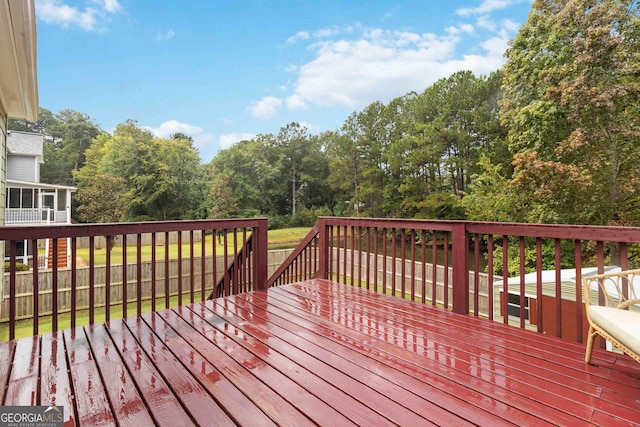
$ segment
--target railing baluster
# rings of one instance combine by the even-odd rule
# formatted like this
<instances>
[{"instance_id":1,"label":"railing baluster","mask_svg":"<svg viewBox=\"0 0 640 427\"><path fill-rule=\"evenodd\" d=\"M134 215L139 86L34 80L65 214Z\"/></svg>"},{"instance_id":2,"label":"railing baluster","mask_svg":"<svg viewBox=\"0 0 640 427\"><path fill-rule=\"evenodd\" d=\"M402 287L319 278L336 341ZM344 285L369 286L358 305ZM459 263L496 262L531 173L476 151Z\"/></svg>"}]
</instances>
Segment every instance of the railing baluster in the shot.
<instances>
[{"instance_id":1,"label":"railing baluster","mask_svg":"<svg viewBox=\"0 0 640 427\"><path fill-rule=\"evenodd\" d=\"M340 257L341 235L341 227L339 226L337 227L336 228L337 232L336 241L337 239L336 256L336 281L340 283Z\"/></svg>"},{"instance_id":2,"label":"railing baluster","mask_svg":"<svg viewBox=\"0 0 640 427\"><path fill-rule=\"evenodd\" d=\"M431 303L434 307L437 303L437 279L438 277L437 270L438 265L437 264L437 233L434 229L432 232L432 285L431 283L432 290L432 294Z\"/></svg>"},{"instance_id":3,"label":"railing baluster","mask_svg":"<svg viewBox=\"0 0 640 427\"><path fill-rule=\"evenodd\" d=\"M182 283L183 285L182 276L183 272L182 263L183 259L182 254L182 229L177 232L177 254L178 258L177 263L177 269L178 275L177 279L178 289L178 306L182 306L183 304L182 300L183 296L183 290Z\"/></svg>"},{"instance_id":4,"label":"railing baluster","mask_svg":"<svg viewBox=\"0 0 640 427\"><path fill-rule=\"evenodd\" d=\"M89 323L91 324L95 323L95 257L95 237L90 235L89 240Z\"/></svg>"},{"instance_id":5,"label":"railing baluster","mask_svg":"<svg viewBox=\"0 0 640 427\"><path fill-rule=\"evenodd\" d=\"M195 301L195 291L194 262L194 258L195 254L194 249L194 234L193 230L189 230L190 250L190 260L189 264L190 268L189 274L190 280L190 302L192 305Z\"/></svg>"},{"instance_id":6,"label":"railing baluster","mask_svg":"<svg viewBox=\"0 0 640 427\"><path fill-rule=\"evenodd\" d=\"M201 260L200 264L201 268L201 292L200 301L206 301L206 282L207 284L206 277L206 234L204 228L201 232ZM211 283L215 283L213 280Z\"/></svg>"},{"instance_id":7,"label":"railing baluster","mask_svg":"<svg viewBox=\"0 0 640 427\"><path fill-rule=\"evenodd\" d=\"M233 284L232 291L234 295L239 292L238 281L238 256L237 233L237 229L233 228L233 257L232 278Z\"/></svg>"},{"instance_id":8,"label":"railing baluster","mask_svg":"<svg viewBox=\"0 0 640 427\"><path fill-rule=\"evenodd\" d=\"M350 285L354 287L354 279L355 273L354 269L355 263L355 228L356 227L352 226L350 228L351 232L350 247L350 251L351 255L350 260L351 265L350 272L351 277L350 280Z\"/></svg>"},{"instance_id":9,"label":"railing baluster","mask_svg":"<svg viewBox=\"0 0 640 427\"><path fill-rule=\"evenodd\" d=\"M421 302L424 304L426 301L426 264L427 266L426 259L426 230L422 229L420 237L421 245L421 262L422 266L421 273Z\"/></svg>"},{"instance_id":10,"label":"railing baluster","mask_svg":"<svg viewBox=\"0 0 640 427\"><path fill-rule=\"evenodd\" d=\"M38 315L40 311L39 306L40 308L39 301L40 297L39 292L39 267L37 239L33 239L31 242L32 247L34 252L34 256L32 269L33 291L33 335L39 335L39 317Z\"/></svg>"},{"instance_id":11,"label":"railing baluster","mask_svg":"<svg viewBox=\"0 0 640 427\"><path fill-rule=\"evenodd\" d=\"M561 254L561 244L560 239L555 239L555 293L556 330L556 337L562 337L562 298L561 281L562 283L561 274L562 263Z\"/></svg>"},{"instance_id":12,"label":"railing baluster","mask_svg":"<svg viewBox=\"0 0 640 427\"><path fill-rule=\"evenodd\" d=\"M343 244L343 271L344 273L343 278L344 278L342 283L347 284L348 282L348 231L348 227L345 225L343 229L343 235L344 239Z\"/></svg>"},{"instance_id":13,"label":"railing baluster","mask_svg":"<svg viewBox=\"0 0 640 427\"><path fill-rule=\"evenodd\" d=\"M480 235L476 233L474 236L474 282L473 286L474 298L474 309L473 313L475 317L479 317L479 294L480 290L479 279L479 262L480 240Z\"/></svg>"},{"instance_id":14,"label":"railing baluster","mask_svg":"<svg viewBox=\"0 0 640 427\"><path fill-rule=\"evenodd\" d=\"M164 261L165 285L165 309L170 308L170 265L169 250L170 234L167 230L165 233L165 239L164 244L165 248L164 255L165 263Z\"/></svg>"},{"instance_id":15,"label":"railing baluster","mask_svg":"<svg viewBox=\"0 0 640 427\"><path fill-rule=\"evenodd\" d=\"M105 322L110 322L111 297L111 253L112 247L111 236L105 236L106 240L106 253L105 288Z\"/></svg>"},{"instance_id":16,"label":"railing baluster","mask_svg":"<svg viewBox=\"0 0 640 427\"><path fill-rule=\"evenodd\" d=\"M387 255L387 245L386 230L384 226L381 231L382 242L381 240L383 254L382 255L382 261L383 265L382 270L382 293L385 294L387 293Z\"/></svg>"},{"instance_id":17,"label":"railing baluster","mask_svg":"<svg viewBox=\"0 0 640 427\"><path fill-rule=\"evenodd\" d=\"M58 280L59 282L58 273L58 238L53 238L52 265L52 332L58 331Z\"/></svg>"},{"instance_id":18,"label":"railing baluster","mask_svg":"<svg viewBox=\"0 0 640 427\"><path fill-rule=\"evenodd\" d=\"M213 291L213 297L216 298L220 296L219 291L217 287L218 280L217 273L217 248L218 234L218 230L215 230L212 234L212 274L213 278L212 283L214 287Z\"/></svg>"},{"instance_id":19,"label":"railing baluster","mask_svg":"<svg viewBox=\"0 0 640 427\"><path fill-rule=\"evenodd\" d=\"M374 264L373 268L374 278L374 292L379 292L378 285L379 281L378 276L379 276L378 269L379 262L378 261L378 252L379 248L378 241L379 237L378 236L378 227L373 227L374 250Z\"/></svg>"},{"instance_id":20,"label":"railing baluster","mask_svg":"<svg viewBox=\"0 0 640 427\"><path fill-rule=\"evenodd\" d=\"M521 236L519 239L519 279L520 277L519 286L519 314L520 328L524 328L525 324L525 268L526 264L525 259L525 239ZM507 298L509 296L507 293Z\"/></svg>"},{"instance_id":21,"label":"railing baluster","mask_svg":"<svg viewBox=\"0 0 640 427\"><path fill-rule=\"evenodd\" d=\"M10 240L10 257L9 302L9 340L15 340L16 318L16 284L17 242L14 240ZM38 321L34 319L34 321Z\"/></svg>"},{"instance_id":22,"label":"railing baluster","mask_svg":"<svg viewBox=\"0 0 640 427\"><path fill-rule=\"evenodd\" d=\"M392 250L392 255L391 264L392 272L391 281L392 279L391 288L391 295L396 296L396 290L397 292L396 285L397 278L396 276L397 272L396 257L397 256L396 251L396 232L397 232L396 228L391 228Z\"/></svg>"},{"instance_id":23,"label":"railing baluster","mask_svg":"<svg viewBox=\"0 0 640 427\"><path fill-rule=\"evenodd\" d=\"M539 236L536 240L536 272L537 270L536 279L536 291L537 299L538 303L536 305L537 310L537 314L538 332L543 332L543 308L542 303L543 299L542 276L542 240Z\"/></svg>"},{"instance_id":24,"label":"railing baluster","mask_svg":"<svg viewBox=\"0 0 640 427\"><path fill-rule=\"evenodd\" d=\"M139 317L142 312L142 236L139 232L137 235L137 241L136 250L137 248L136 267L136 312Z\"/></svg>"},{"instance_id":25,"label":"railing baluster","mask_svg":"<svg viewBox=\"0 0 640 427\"><path fill-rule=\"evenodd\" d=\"M576 339L578 343L583 343L583 338L582 315L583 309L582 274L582 260L581 241L577 239L574 242L574 251L576 272L575 285L576 306L575 315L576 325L577 329L576 334Z\"/></svg>"},{"instance_id":26,"label":"railing baluster","mask_svg":"<svg viewBox=\"0 0 640 427\"><path fill-rule=\"evenodd\" d=\"M157 246L157 240L156 231L151 234L151 288L152 298L151 302L152 312L156 312L157 286L156 282L157 278L157 269L156 271L157 263L157 258L156 254Z\"/></svg>"},{"instance_id":27,"label":"railing baluster","mask_svg":"<svg viewBox=\"0 0 640 427\"><path fill-rule=\"evenodd\" d=\"M444 294L444 306L447 310L449 307L449 233L445 231L444 233Z\"/></svg>"},{"instance_id":28,"label":"railing baluster","mask_svg":"<svg viewBox=\"0 0 640 427\"><path fill-rule=\"evenodd\" d=\"M494 261L493 257L494 243L494 237L491 233L488 237L488 255L487 253L488 271L488 311L489 319L493 321L495 316L494 315L494 288L493 284L494 280Z\"/></svg>"},{"instance_id":29,"label":"railing baluster","mask_svg":"<svg viewBox=\"0 0 640 427\"><path fill-rule=\"evenodd\" d=\"M70 270L71 277L71 310L70 315L71 319L70 323L72 328L76 328L77 302L77 263L76 259L77 253L76 239L74 236L71 240L71 272Z\"/></svg>"},{"instance_id":30,"label":"railing baluster","mask_svg":"<svg viewBox=\"0 0 640 427\"><path fill-rule=\"evenodd\" d=\"M416 255L416 230L412 228L411 233L411 257L410 280L410 284L411 300L415 302L415 283L416 277L415 273ZM405 263L403 260L403 264Z\"/></svg>"},{"instance_id":31,"label":"railing baluster","mask_svg":"<svg viewBox=\"0 0 640 427\"><path fill-rule=\"evenodd\" d=\"M508 310L508 305L509 285L508 280L509 276L508 271L508 241L509 237L507 235L503 235L503 273L503 296L500 301L501 302L503 317L503 323L508 324L509 317Z\"/></svg>"},{"instance_id":32,"label":"railing baluster","mask_svg":"<svg viewBox=\"0 0 640 427\"><path fill-rule=\"evenodd\" d=\"M224 289L223 296L227 296L230 295L230 283L228 259L228 241L227 228L223 232L223 237L224 269L223 273L224 281Z\"/></svg>"},{"instance_id":33,"label":"railing baluster","mask_svg":"<svg viewBox=\"0 0 640 427\"><path fill-rule=\"evenodd\" d=\"M406 298L406 265L405 261L406 257L406 230L402 227L401 234L401 253L400 257L401 265L401 298Z\"/></svg>"},{"instance_id":34,"label":"railing baluster","mask_svg":"<svg viewBox=\"0 0 640 427\"><path fill-rule=\"evenodd\" d=\"M128 307L128 287L127 254L127 234L122 234L122 297L122 317L123 319L127 317Z\"/></svg>"}]
</instances>

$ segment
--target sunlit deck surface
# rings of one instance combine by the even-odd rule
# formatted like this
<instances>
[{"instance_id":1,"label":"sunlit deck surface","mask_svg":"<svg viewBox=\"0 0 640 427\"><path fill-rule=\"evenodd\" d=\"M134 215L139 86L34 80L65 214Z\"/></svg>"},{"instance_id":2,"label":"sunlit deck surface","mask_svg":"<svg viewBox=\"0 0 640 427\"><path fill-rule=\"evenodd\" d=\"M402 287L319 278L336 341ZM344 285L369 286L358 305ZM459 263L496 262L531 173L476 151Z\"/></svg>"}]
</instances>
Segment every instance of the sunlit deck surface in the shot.
<instances>
[{"instance_id":1,"label":"sunlit deck surface","mask_svg":"<svg viewBox=\"0 0 640 427\"><path fill-rule=\"evenodd\" d=\"M218 299L180 308L57 333L0 344L0 393L3 405L64 405L69 424L92 425L264 425L390 425L415 426L432 425L622 425L640 422L640 365L623 356L596 350L593 357L599 368L583 363L584 346L508 326L324 280L316 280Z\"/></svg>"}]
</instances>

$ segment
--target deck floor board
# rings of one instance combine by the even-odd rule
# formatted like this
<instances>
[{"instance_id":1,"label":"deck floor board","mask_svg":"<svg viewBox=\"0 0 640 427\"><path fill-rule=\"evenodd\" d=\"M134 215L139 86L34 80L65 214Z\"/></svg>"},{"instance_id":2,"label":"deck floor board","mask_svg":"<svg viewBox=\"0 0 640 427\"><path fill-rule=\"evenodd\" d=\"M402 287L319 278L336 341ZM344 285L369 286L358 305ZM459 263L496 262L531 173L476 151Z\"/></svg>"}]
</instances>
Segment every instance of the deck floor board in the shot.
<instances>
[{"instance_id":1,"label":"deck floor board","mask_svg":"<svg viewBox=\"0 0 640 427\"><path fill-rule=\"evenodd\" d=\"M631 363L627 357L595 349L593 360L598 366L584 364L584 345L469 316L456 315L443 309L324 280L313 280L260 291L245 293L128 318L0 344L0 397L4 405L64 405L66 425L244 425L248 426L301 425L457 425L602 425L640 425L640 364Z\"/></svg>"}]
</instances>

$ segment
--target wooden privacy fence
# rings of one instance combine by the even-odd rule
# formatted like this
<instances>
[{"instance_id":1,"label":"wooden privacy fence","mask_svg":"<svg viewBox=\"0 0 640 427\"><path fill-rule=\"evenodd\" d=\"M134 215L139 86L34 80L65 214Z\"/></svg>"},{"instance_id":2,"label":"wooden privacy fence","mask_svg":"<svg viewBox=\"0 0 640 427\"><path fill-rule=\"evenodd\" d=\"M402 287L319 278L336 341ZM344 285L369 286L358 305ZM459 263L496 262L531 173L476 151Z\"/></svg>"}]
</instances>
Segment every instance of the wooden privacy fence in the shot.
<instances>
[{"instance_id":1,"label":"wooden privacy fence","mask_svg":"<svg viewBox=\"0 0 640 427\"><path fill-rule=\"evenodd\" d=\"M412 260L394 259L390 256L386 256L386 264L382 255L377 255L378 261L372 260L375 255L369 254L369 262L365 261L367 254L356 251L353 260L353 268L362 274L368 265L372 283L374 275L378 277L377 282L386 284L387 292L393 292L392 283L396 283L397 290L415 288L414 294L416 299L424 298L430 301L433 297L433 288L429 286L421 287L422 279L422 262L414 261L414 270L419 271L414 278L407 274L411 269ZM165 263L161 261L156 262L156 298L177 297L182 289L183 295L190 293L190 282L201 283L201 258L193 258L193 274L191 273L191 259L182 259L181 280L177 259L170 260L168 281L165 275ZM16 274L16 319L32 318L33 314L33 277L29 271ZM435 300L440 304L444 303L444 291L448 289L448 297L452 299L452 289L445 285L452 280L452 269L448 267L448 274L445 278L445 267L426 263L424 271L424 283L432 283L435 270L436 293ZM40 316L52 314L52 270L39 271L39 298ZM88 309L90 300L89 267L77 267L76 272L77 288L77 310ZM110 284L109 288L111 305L122 304L123 271L122 264L111 265ZM104 307L106 303L106 266L95 266L95 279L94 294L95 302L98 307ZM149 301L153 298L152 273L153 264L149 261L141 263L141 301ZM206 289L208 295L213 288L213 283L217 283L223 275L224 259L221 255L216 258L216 277L214 281L212 257L205 257L205 283L209 284ZM489 316L488 274L480 274L478 305L479 315ZM294 249L268 251L268 273L273 273ZM58 287L58 310L61 314L71 309L71 286ZM128 295L137 301L137 271L136 264L129 264L127 271ZM72 269L59 269L58 274L58 282L62 284L71 284ZM8 299L0 302L0 322L8 321ZM358 276L351 275L352 255L349 251L341 262L347 262L347 282ZM5 290L4 295L8 294L9 279L5 274L4 284ZM470 303L473 308L474 298L470 297ZM334 264L339 257L333 256ZM377 273L372 268L377 265ZM163 305L164 301L160 301L159 306Z\"/></svg>"},{"instance_id":2,"label":"wooden privacy fence","mask_svg":"<svg viewBox=\"0 0 640 427\"><path fill-rule=\"evenodd\" d=\"M178 297L181 289L184 297L191 292L191 283L201 283L202 271L202 258L196 257L182 260L180 269L178 259L171 259L166 270L164 261L156 261L155 266L155 299L161 298L158 307L165 305L164 297ZM33 276L31 271L16 273L16 320L33 318ZM53 270L43 270L38 272L39 316L50 315L53 311ZM59 314L71 311L72 290L71 285L72 269L59 269L57 273L58 281L58 299L57 304ZM89 309L90 291L89 281L90 267L76 267L76 310ZM123 269L121 264L110 265L110 281L109 288L110 302L112 306L122 304L123 298ZM98 308L106 306L107 279L107 266L94 266L95 283L94 288L95 303ZM212 255L205 258L205 272L206 294L209 295L213 288L213 284L220 280L224 272L224 256L216 256L216 277L214 281ZM149 301L153 299L152 273L153 265L151 261L143 261L141 267L141 301ZM132 263L127 265L127 289L130 300L137 301L137 264ZM268 270L271 274L288 256L292 249L268 251ZM0 323L9 321L8 298L0 301ZM9 274L4 274L4 295L9 295ZM169 275L165 276L167 270Z\"/></svg>"},{"instance_id":3,"label":"wooden privacy fence","mask_svg":"<svg viewBox=\"0 0 640 427\"><path fill-rule=\"evenodd\" d=\"M338 256L339 248L333 248L332 271L338 271L338 260L342 265L341 282L353 284L362 277L369 277L368 284L377 283L386 287L386 293L394 292L402 298L427 301L434 301L440 305L445 305L445 288L448 294L446 300L450 301L453 297L453 289L449 285L453 278L453 268L429 263L402 258L395 258L389 255L385 256L359 251L347 251L343 254L344 258L340 260ZM489 274L483 273L477 273L478 287L476 300L473 290L469 295L470 309L475 311L475 301L477 300L479 315L488 317L490 308ZM476 277L476 272L469 272L469 280L473 281ZM501 276L494 276L492 280L501 280ZM431 285L435 282L435 287Z\"/></svg>"}]
</instances>

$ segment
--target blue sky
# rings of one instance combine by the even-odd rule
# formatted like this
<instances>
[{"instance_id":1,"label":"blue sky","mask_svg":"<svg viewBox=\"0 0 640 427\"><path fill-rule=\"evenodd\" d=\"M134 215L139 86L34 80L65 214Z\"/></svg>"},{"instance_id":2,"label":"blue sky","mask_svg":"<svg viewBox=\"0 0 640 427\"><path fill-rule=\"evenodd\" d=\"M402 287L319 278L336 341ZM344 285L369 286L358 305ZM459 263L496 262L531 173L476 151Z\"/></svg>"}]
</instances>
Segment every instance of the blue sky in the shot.
<instances>
[{"instance_id":1,"label":"blue sky","mask_svg":"<svg viewBox=\"0 0 640 427\"><path fill-rule=\"evenodd\" d=\"M277 133L280 128L293 121L306 125L311 133L339 129L348 115L379 99L385 103L412 90L421 92L436 81L459 70L471 70L478 75L487 75L504 63L503 53L530 10L531 0L394 1L354 0L36 0L40 105L55 112L68 108L90 115L103 130L112 131L117 124L132 118L162 138L179 131L192 136L204 162L210 161L219 150L260 133Z\"/></svg>"}]
</instances>

